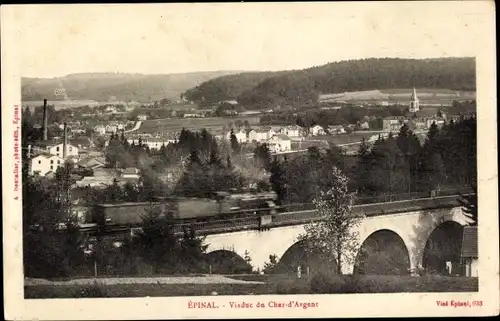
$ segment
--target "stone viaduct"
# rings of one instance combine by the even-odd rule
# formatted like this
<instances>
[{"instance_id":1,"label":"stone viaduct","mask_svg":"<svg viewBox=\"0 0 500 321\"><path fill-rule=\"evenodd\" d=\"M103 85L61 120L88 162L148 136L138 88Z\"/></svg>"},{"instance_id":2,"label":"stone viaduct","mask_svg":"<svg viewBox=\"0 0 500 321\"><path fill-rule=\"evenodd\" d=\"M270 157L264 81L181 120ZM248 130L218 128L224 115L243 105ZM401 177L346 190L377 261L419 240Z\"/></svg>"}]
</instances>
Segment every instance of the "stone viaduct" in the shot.
<instances>
[{"instance_id":1,"label":"stone viaduct","mask_svg":"<svg viewBox=\"0 0 500 321\"><path fill-rule=\"evenodd\" d=\"M457 264L460 259L460 250L462 234L462 227L470 222L463 212L457 201L457 196L442 197L355 206L354 210L362 212L365 216L354 232L357 232L359 245L355 261L342 264L341 271L345 274L355 273L361 266L378 261L389 265L403 273L415 274L418 268L441 268L450 262ZM259 224L259 228L253 228L247 224L241 223L239 228L228 229L205 233L205 241L208 246L207 253L214 255L224 253L242 258L249 255L253 268L262 270L270 255L276 255L282 264L295 266L302 265L306 253L297 238L305 232L304 226L315 220L315 210L279 213L265 224Z\"/></svg>"}]
</instances>

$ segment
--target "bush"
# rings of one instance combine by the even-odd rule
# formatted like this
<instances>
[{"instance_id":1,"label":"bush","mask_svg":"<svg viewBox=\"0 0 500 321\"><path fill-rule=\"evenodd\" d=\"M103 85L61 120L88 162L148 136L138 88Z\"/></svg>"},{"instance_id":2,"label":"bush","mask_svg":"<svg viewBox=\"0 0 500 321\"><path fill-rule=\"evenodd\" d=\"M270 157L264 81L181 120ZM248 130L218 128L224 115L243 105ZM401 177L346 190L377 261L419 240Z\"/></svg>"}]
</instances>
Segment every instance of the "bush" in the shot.
<instances>
[{"instance_id":1,"label":"bush","mask_svg":"<svg viewBox=\"0 0 500 321\"><path fill-rule=\"evenodd\" d=\"M351 275L337 275L325 273L320 273L313 276L311 280L310 285L312 293L364 293L369 292L372 290L369 284L363 283L359 276Z\"/></svg>"},{"instance_id":2,"label":"bush","mask_svg":"<svg viewBox=\"0 0 500 321\"><path fill-rule=\"evenodd\" d=\"M275 289L274 293L279 294L307 294L311 293L310 288L307 281L303 281L296 279L298 280L287 280L278 282Z\"/></svg>"},{"instance_id":3,"label":"bush","mask_svg":"<svg viewBox=\"0 0 500 321\"><path fill-rule=\"evenodd\" d=\"M84 286L82 290L80 295L76 294L76 297L83 297L94 298L107 297L107 290L105 285L100 283L96 281L93 281L95 282L91 285Z\"/></svg>"}]
</instances>

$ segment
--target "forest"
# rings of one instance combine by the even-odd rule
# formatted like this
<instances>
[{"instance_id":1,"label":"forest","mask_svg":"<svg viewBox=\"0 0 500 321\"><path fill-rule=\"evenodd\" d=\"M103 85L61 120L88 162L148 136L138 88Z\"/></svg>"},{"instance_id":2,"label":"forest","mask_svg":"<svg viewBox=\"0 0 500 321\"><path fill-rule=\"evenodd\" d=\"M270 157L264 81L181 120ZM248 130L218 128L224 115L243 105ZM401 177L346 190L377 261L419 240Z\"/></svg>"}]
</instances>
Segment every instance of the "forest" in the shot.
<instances>
[{"instance_id":1,"label":"forest","mask_svg":"<svg viewBox=\"0 0 500 321\"><path fill-rule=\"evenodd\" d=\"M471 58L446 58L415 60L417 59L375 58L367 59L342 61L300 70L269 73L244 73L216 78L202 84L186 92L184 96L189 99L197 102L214 103L229 99L235 99L247 109L260 109L281 106L307 106L316 102L319 94L336 93L377 89L409 88L414 87L448 89L470 91L474 91L476 87L475 80L475 60Z\"/></svg>"},{"instance_id":2,"label":"forest","mask_svg":"<svg viewBox=\"0 0 500 321\"><path fill-rule=\"evenodd\" d=\"M183 97L188 100L197 102L201 106L207 106L220 103L222 101L235 99L242 93L253 88L258 84L275 73L270 72L249 72L223 76L204 82L198 86L190 89L183 94Z\"/></svg>"}]
</instances>

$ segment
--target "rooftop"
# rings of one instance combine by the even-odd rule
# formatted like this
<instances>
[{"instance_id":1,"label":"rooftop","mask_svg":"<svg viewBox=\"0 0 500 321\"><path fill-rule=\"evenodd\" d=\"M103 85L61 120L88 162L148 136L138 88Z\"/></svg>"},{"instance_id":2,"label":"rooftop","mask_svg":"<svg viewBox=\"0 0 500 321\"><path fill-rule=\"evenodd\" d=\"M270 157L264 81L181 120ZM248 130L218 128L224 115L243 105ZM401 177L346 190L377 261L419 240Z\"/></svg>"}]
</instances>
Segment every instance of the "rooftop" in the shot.
<instances>
[{"instance_id":1,"label":"rooftop","mask_svg":"<svg viewBox=\"0 0 500 321\"><path fill-rule=\"evenodd\" d=\"M421 108L416 112L407 112L405 115L405 116L410 117L414 116L419 117L435 117L439 110L439 108L435 107L423 107L425 108Z\"/></svg>"},{"instance_id":2,"label":"rooftop","mask_svg":"<svg viewBox=\"0 0 500 321\"><path fill-rule=\"evenodd\" d=\"M287 135L281 134L277 134L273 135L270 139L273 139L275 137L282 140L291 140Z\"/></svg>"},{"instance_id":3,"label":"rooftop","mask_svg":"<svg viewBox=\"0 0 500 321\"><path fill-rule=\"evenodd\" d=\"M136 168L131 167L127 168L123 170L123 174L136 174L138 173L138 169Z\"/></svg>"}]
</instances>

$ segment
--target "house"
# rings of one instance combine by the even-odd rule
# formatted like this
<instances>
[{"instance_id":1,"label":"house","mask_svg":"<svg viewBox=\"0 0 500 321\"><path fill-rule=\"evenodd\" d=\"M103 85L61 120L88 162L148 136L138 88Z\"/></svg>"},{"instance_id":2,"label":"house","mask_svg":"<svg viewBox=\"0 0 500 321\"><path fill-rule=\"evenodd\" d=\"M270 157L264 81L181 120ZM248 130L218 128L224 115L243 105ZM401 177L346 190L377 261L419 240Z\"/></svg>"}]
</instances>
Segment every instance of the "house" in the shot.
<instances>
[{"instance_id":1,"label":"house","mask_svg":"<svg viewBox=\"0 0 500 321\"><path fill-rule=\"evenodd\" d=\"M301 135L302 128L300 126L296 125L291 125L293 126L288 126L282 129L281 133L288 136L289 137L300 137Z\"/></svg>"},{"instance_id":2,"label":"house","mask_svg":"<svg viewBox=\"0 0 500 321\"><path fill-rule=\"evenodd\" d=\"M432 117L434 118L427 118L426 121L426 127L429 129L434 122L439 128L443 126L445 124L445 120L442 118L436 117Z\"/></svg>"},{"instance_id":3,"label":"house","mask_svg":"<svg viewBox=\"0 0 500 321\"><path fill-rule=\"evenodd\" d=\"M107 106L104 111L107 113L114 113L118 112L117 108L114 106Z\"/></svg>"},{"instance_id":4,"label":"house","mask_svg":"<svg viewBox=\"0 0 500 321\"><path fill-rule=\"evenodd\" d=\"M479 263L478 256L478 245L477 230L477 226L465 226L463 230L463 234L461 254L461 261L465 268L465 276L472 277L478 277L478 267Z\"/></svg>"},{"instance_id":5,"label":"house","mask_svg":"<svg viewBox=\"0 0 500 321\"><path fill-rule=\"evenodd\" d=\"M403 124L402 123L402 119L401 121L400 117L387 117L382 120L383 124L382 126L383 130L383 131L390 132L398 132Z\"/></svg>"},{"instance_id":6,"label":"house","mask_svg":"<svg viewBox=\"0 0 500 321\"><path fill-rule=\"evenodd\" d=\"M176 143L176 139L158 138L150 137L152 138L127 137L127 142L130 144L139 145L140 141L142 145L146 146L150 149L158 150L163 146L167 146L167 145L172 143Z\"/></svg>"},{"instance_id":7,"label":"house","mask_svg":"<svg viewBox=\"0 0 500 321\"><path fill-rule=\"evenodd\" d=\"M35 146L33 146L32 150L34 155L46 153L64 158L63 156L64 143L60 140L53 140L41 141L37 142ZM77 157L79 154L79 148L72 144L68 143L66 146L66 157L72 156Z\"/></svg>"},{"instance_id":8,"label":"house","mask_svg":"<svg viewBox=\"0 0 500 321\"><path fill-rule=\"evenodd\" d=\"M309 134L313 136L324 135L325 133L324 128L322 126L318 125L315 125L309 128Z\"/></svg>"},{"instance_id":9,"label":"house","mask_svg":"<svg viewBox=\"0 0 500 321\"><path fill-rule=\"evenodd\" d=\"M57 168L64 165L64 161L61 157L45 153L34 157L30 159L29 164L29 175L35 175L44 176L50 172L56 172Z\"/></svg>"},{"instance_id":10,"label":"house","mask_svg":"<svg viewBox=\"0 0 500 321\"><path fill-rule=\"evenodd\" d=\"M369 130L370 128L369 123L366 121L362 122L360 122L359 127L362 130Z\"/></svg>"},{"instance_id":11,"label":"house","mask_svg":"<svg viewBox=\"0 0 500 321\"><path fill-rule=\"evenodd\" d=\"M272 129L267 129L269 130L263 129L251 129L247 134L247 138L248 142L252 142L254 141L259 142L268 140L271 137L276 134L274 130Z\"/></svg>"},{"instance_id":12,"label":"house","mask_svg":"<svg viewBox=\"0 0 500 321\"><path fill-rule=\"evenodd\" d=\"M247 141L247 135L246 131L242 130L238 130L240 131L235 131L234 133L238 142L241 143L246 143ZM228 131L225 136L226 140L230 141L231 137L231 131Z\"/></svg>"},{"instance_id":13,"label":"house","mask_svg":"<svg viewBox=\"0 0 500 321\"><path fill-rule=\"evenodd\" d=\"M111 177L91 176L85 176L80 180L76 181L73 187L99 187L104 188L113 184L115 178Z\"/></svg>"},{"instance_id":14,"label":"house","mask_svg":"<svg viewBox=\"0 0 500 321\"><path fill-rule=\"evenodd\" d=\"M129 168L124 169L121 174L120 178L129 179L138 179L139 177L139 171L138 169L133 167L129 167Z\"/></svg>"},{"instance_id":15,"label":"house","mask_svg":"<svg viewBox=\"0 0 500 321\"><path fill-rule=\"evenodd\" d=\"M94 187L100 187L104 188L105 187L113 184L114 180L119 178L120 176L118 171L114 169L108 168L95 168L93 171L93 176L85 176L80 180L75 182L74 187L83 187L87 186Z\"/></svg>"},{"instance_id":16,"label":"house","mask_svg":"<svg viewBox=\"0 0 500 321\"><path fill-rule=\"evenodd\" d=\"M106 128L104 126L100 125L96 125L94 128L94 132L98 134L99 135L105 135L106 131Z\"/></svg>"},{"instance_id":17,"label":"house","mask_svg":"<svg viewBox=\"0 0 500 321\"><path fill-rule=\"evenodd\" d=\"M183 116L183 118L202 118L206 116L203 113L199 112L195 113L185 113Z\"/></svg>"},{"instance_id":18,"label":"house","mask_svg":"<svg viewBox=\"0 0 500 321\"><path fill-rule=\"evenodd\" d=\"M85 169L89 169L93 170L98 168L102 168L104 167L106 162L104 158L100 157L87 157L83 159L82 159L75 164L80 168Z\"/></svg>"},{"instance_id":19,"label":"house","mask_svg":"<svg viewBox=\"0 0 500 321\"><path fill-rule=\"evenodd\" d=\"M107 133L116 133L118 130L117 126L113 124L108 124L107 126L106 124L105 131Z\"/></svg>"},{"instance_id":20,"label":"house","mask_svg":"<svg viewBox=\"0 0 500 321\"><path fill-rule=\"evenodd\" d=\"M236 100L225 100L220 103L223 103L233 105L238 105L238 101Z\"/></svg>"},{"instance_id":21,"label":"house","mask_svg":"<svg viewBox=\"0 0 500 321\"><path fill-rule=\"evenodd\" d=\"M148 119L148 116L146 115L138 115L137 118L138 120L143 121Z\"/></svg>"},{"instance_id":22,"label":"house","mask_svg":"<svg viewBox=\"0 0 500 321\"><path fill-rule=\"evenodd\" d=\"M423 130L427 128L427 124L425 120L420 118L412 118L408 123L409 129L413 131L418 130Z\"/></svg>"},{"instance_id":23,"label":"house","mask_svg":"<svg viewBox=\"0 0 500 321\"><path fill-rule=\"evenodd\" d=\"M77 147L79 153L84 150L86 150L92 147L94 147L94 145L92 141L89 137L75 137L70 140L70 144Z\"/></svg>"},{"instance_id":24,"label":"house","mask_svg":"<svg viewBox=\"0 0 500 321\"><path fill-rule=\"evenodd\" d=\"M47 149L50 154L55 155L60 157L64 157L63 156L64 143L59 143L59 144L48 146ZM71 144L67 144L66 147L66 157L73 156L78 156L78 147Z\"/></svg>"},{"instance_id":25,"label":"house","mask_svg":"<svg viewBox=\"0 0 500 321\"><path fill-rule=\"evenodd\" d=\"M276 134L267 140L267 144L269 148L270 152L275 153L287 151L291 151L291 140L288 136L281 134Z\"/></svg>"},{"instance_id":26,"label":"house","mask_svg":"<svg viewBox=\"0 0 500 321\"><path fill-rule=\"evenodd\" d=\"M70 131L74 134L85 134L86 132L86 130L84 129L73 129Z\"/></svg>"},{"instance_id":27,"label":"house","mask_svg":"<svg viewBox=\"0 0 500 321\"><path fill-rule=\"evenodd\" d=\"M331 125L333 126L328 126L328 132L332 135L342 134L347 133L342 125Z\"/></svg>"}]
</instances>

